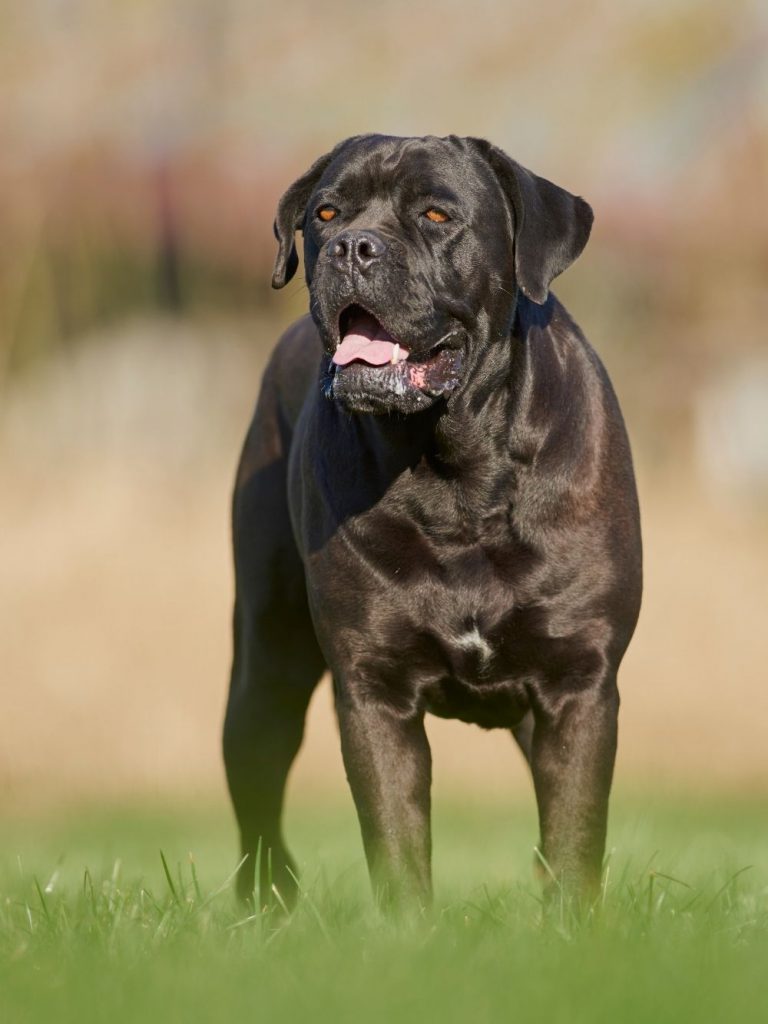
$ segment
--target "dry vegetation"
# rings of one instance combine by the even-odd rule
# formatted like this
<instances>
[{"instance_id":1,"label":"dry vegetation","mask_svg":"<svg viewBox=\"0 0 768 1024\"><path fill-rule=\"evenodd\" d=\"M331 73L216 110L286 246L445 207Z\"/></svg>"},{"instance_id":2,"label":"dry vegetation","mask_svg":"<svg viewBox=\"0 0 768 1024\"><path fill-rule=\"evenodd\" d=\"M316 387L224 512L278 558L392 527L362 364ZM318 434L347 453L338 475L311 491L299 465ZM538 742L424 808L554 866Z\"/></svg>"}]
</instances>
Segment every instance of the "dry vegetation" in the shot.
<instances>
[{"instance_id":1,"label":"dry vegetation","mask_svg":"<svg viewBox=\"0 0 768 1024\"><path fill-rule=\"evenodd\" d=\"M158 320L136 322L55 361L25 389L18 385L4 410L0 614L2 795L6 804L80 796L222 790L218 737L228 668L231 574L228 541L228 494L238 446L257 389L261 359L249 336L276 330L273 324L209 324L206 330ZM645 530L647 585L640 627L624 665L620 780L629 787L759 788L768 782L764 749L765 693L764 568L768 542L763 522L740 504L715 503L689 474L661 478L640 461L640 480ZM432 726L437 784L492 795L529 790L523 766L506 735L435 720ZM328 688L319 689L294 783L299 792L344 789Z\"/></svg>"},{"instance_id":2,"label":"dry vegetation","mask_svg":"<svg viewBox=\"0 0 768 1024\"><path fill-rule=\"evenodd\" d=\"M566 0L519 9L491 0L472 6L388 2L351 17L346 4L140 1L132 4L40 1L0 12L4 86L0 100L0 566L0 798L6 803L124 793L221 789L218 734L229 655L228 493L232 469L267 350L283 324L307 305L301 283L274 299L267 296L272 211L279 192L309 159L343 135L365 130L486 134L527 164L589 197L598 212L594 241L558 290L606 360L625 408L639 466L647 556L647 590L639 631L624 667L620 778L628 784L764 787L765 517L768 471L764 457L768 376L759 359L766 319L768 133L764 83L766 24L758 5L746 3L588 3ZM473 790L528 788L524 772L505 736L435 722L436 777ZM319 690L295 786L340 786L341 772L326 686ZM350 77L349 54L371 74ZM748 455L719 473L733 449Z\"/></svg>"}]
</instances>

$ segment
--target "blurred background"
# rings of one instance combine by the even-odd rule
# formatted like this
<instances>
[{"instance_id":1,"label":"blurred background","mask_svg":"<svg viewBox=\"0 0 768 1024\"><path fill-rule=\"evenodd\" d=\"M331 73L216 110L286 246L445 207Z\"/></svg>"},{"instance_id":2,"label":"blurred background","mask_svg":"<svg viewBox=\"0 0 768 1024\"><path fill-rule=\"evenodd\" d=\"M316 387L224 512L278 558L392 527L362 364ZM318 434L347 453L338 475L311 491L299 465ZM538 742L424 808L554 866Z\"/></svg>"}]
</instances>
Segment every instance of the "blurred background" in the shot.
<instances>
[{"instance_id":1,"label":"blurred background","mask_svg":"<svg viewBox=\"0 0 768 1024\"><path fill-rule=\"evenodd\" d=\"M281 192L338 139L358 132L485 135L530 168L590 200L597 218L588 250L555 288L606 362L622 403L635 453L644 523L647 580L643 613L620 678L623 697L617 788L695 792L766 791L768 463L768 7L757 0L556 0L526 5L492 0L358 3L240 0L28 0L0 8L0 807L182 795L224 800L219 735L227 684L232 579L228 529L230 484L265 360L280 330L307 308L301 274L283 293L270 292L273 210ZM523 764L506 735L432 721L436 788L481 798L530 791ZM345 792L327 682L317 692L292 787L305 795Z\"/></svg>"}]
</instances>

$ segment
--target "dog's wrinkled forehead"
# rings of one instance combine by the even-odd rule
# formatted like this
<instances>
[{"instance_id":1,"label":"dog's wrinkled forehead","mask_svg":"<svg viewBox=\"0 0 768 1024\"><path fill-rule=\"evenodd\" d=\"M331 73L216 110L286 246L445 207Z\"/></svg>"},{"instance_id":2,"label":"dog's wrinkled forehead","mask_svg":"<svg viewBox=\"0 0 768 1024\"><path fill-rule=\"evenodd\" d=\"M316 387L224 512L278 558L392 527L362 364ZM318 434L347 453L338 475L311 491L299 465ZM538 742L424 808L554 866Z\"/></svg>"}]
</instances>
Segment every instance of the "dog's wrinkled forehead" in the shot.
<instances>
[{"instance_id":1,"label":"dog's wrinkled forehead","mask_svg":"<svg viewBox=\"0 0 768 1024\"><path fill-rule=\"evenodd\" d=\"M503 202L502 192L496 185L494 176L483 160L461 149L454 139L433 137L409 138L367 136L351 140L331 161L317 183L317 191L333 190L361 201L381 197L396 199L424 193L438 199L443 193L447 199L470 201L478 198L483 190L494 193L499 202Z\"/></svg>"}]
</instances>

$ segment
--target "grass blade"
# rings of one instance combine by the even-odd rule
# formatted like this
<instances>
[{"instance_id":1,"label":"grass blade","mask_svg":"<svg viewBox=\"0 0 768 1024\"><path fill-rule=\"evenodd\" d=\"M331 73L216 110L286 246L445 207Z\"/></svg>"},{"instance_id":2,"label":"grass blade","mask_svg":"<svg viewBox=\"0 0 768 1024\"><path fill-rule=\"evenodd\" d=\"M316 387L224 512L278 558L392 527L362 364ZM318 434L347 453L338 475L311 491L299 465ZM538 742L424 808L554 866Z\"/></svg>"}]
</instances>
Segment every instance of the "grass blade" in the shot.
<instances>
[{"instance_id":1,"label":"grass blade","mask_svg":"<svg viewBox=\"0 0 768 1024\"><path fill-rule=\"evenodd\" d=\"M45 896L36 875L33 878L34 883L42 908L45 917L48 923L51 924L51 917Z\"/></svg>"},{"instance_id":2,"label":"grass blade","mask_svg":"<svg viewBox=\"0 0 768 1024\"><path fill-rule=\"evenodd\" d=\"M203 898L198 879L194 857L190 851L189 856L191 875L196 898L198 904L203 904Z\"/></svg>"},{"instance_id":3,"label":"grass blade","mask_svg":"<svg viewBox=\"0 0 768 1024\"><path fill-rule=\"evenodd\" d=\"M162 850L160 850L160 857L167 882L174 902L178 905L180 905L180 900L171 875L166 859Z\"/></svg>"}]
</instances>

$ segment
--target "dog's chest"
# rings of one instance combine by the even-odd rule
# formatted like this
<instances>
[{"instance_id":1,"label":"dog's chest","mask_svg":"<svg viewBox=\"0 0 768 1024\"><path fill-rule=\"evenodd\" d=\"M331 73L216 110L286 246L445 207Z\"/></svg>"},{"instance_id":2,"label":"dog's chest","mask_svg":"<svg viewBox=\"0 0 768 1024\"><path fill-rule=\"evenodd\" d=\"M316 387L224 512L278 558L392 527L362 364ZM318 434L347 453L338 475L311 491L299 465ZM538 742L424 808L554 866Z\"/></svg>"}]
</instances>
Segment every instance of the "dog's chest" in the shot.
<instances>
[{"instance_id":1,"label":"dog's chest","mask_svg":"<svg viewBox=\"0 0 768 1024\"><path fill-rule=\"evenodd\" d=\"M319 584L313 589L320 638L335 672L352 672L373 679L396 699L418 700L425 709L439 715L491 725L514 725L526 711L521 655L532 647L521 605L527 594L531 564L529 553L499 525L490 524L485 533L459 530L437 537L409 520L378 519L350 524L331 541L308 574Z\"/></svg>"}]
</instances>

